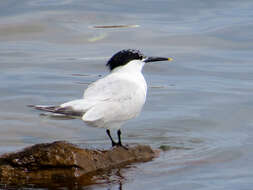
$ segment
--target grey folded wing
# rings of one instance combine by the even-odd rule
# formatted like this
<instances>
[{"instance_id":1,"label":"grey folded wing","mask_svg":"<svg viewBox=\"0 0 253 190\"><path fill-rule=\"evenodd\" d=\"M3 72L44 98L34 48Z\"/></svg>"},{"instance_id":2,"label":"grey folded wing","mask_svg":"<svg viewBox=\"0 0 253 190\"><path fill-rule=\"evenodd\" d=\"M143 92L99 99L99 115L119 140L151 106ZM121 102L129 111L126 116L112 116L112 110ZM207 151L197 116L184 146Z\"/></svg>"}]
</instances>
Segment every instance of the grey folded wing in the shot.
<instances>
[{"instance_id":1,"label":"grey folded wing","mask_svg":"<svg viewBox=\"0 0 253 190\"><path fill-rule=\"evenodd\" d=\"M80 117L84 114L83 112L79 110L75 110L70 106L65 107L57 106L52 106L36 105L28 105L28 107L31 107L38 110L43 111L59 114L65 115L67 116Z\"/></svg>"}]
</instances>

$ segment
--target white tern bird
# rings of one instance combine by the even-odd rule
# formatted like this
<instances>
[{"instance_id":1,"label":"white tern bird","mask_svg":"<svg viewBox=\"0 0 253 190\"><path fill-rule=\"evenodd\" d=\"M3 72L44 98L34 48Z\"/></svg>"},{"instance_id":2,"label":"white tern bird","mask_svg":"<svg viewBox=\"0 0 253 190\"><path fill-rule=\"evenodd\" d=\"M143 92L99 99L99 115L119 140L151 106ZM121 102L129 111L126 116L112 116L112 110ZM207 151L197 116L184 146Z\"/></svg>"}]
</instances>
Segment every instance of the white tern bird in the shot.
<instances>
[{"instance_id":1,"label":"white tern bird","mask_svg":"<svg viewBox=\"0 0 253 190\"><path fill-rule=\"evenodd\" d=\"M72 117L79 117L89 126L104 128L106 128L106 132L110 139L113 146L123 146L121 140L121 133L120 128L126 121L135 117L140 113L146 100L147 86L146 82L142 73L142 69L145 63L160 61L171 61L173 58L157 57L145 57L139 50L127 49L118 52L110 58L106 65L109 68L110 72L107 76L96 81L88 86L84 93L83 98L67 102L57 106L51 106L31 105L29 106L39 110ZM111 136L110 129L117 129L118 142L115 142Z\"/></svg>"}]
</instances>

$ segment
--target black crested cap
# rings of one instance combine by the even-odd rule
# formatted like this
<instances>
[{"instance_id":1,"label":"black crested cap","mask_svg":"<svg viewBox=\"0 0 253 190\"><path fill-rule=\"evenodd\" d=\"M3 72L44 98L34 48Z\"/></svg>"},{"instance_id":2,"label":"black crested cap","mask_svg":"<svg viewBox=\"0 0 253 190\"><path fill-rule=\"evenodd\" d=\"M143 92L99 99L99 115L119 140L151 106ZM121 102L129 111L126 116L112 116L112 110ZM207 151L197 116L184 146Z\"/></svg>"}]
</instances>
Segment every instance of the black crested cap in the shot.
<instances>
[{"instance_id":1,"label":"black crested cap","mask_svg":"<svg viewBox=\"0 0 253 190\"><path fill-rule=\"evenodd\" d=\"M124 49L126 50L122 50L113 55L107 63L106 66L108 66L111 72L115 67L122 66L126 64L130 61L135 60L141 60L146 57L138 50L130 49Z\"/></svg>"}]
</instances>

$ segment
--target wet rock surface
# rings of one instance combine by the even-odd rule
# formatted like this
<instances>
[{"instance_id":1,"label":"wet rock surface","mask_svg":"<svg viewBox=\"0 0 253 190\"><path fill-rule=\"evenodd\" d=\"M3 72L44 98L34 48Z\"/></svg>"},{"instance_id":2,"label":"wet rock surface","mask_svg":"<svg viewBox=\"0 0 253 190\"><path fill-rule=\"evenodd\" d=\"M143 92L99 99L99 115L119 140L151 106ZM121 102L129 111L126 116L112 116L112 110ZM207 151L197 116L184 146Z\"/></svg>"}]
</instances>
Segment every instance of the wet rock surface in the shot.
<instances>
[{"instance_id":1,"label":"wet rock surface","mask_svg":"<svg viewBox=\"0 0 253 190\"><path fill-rule=\"evenodd\" d=\"M69 179L72 181L81 181L86 184L92 183L92 176L95 176L104 172L108 172L110 169L123 167L134 162L143 162L148 161L155 157L155 153L150 146L143 145L139 145L131 147L127 150L121 147L117 147L107 150L100 150L82 149L77 146L64 141L59 141L51 143L39 144L27 148L19 152L5 154L0 157L0 184L10 184L14 185L29 184L50 184L56 181L61 181L63 182Z\"/></svg>"}]
</instances>

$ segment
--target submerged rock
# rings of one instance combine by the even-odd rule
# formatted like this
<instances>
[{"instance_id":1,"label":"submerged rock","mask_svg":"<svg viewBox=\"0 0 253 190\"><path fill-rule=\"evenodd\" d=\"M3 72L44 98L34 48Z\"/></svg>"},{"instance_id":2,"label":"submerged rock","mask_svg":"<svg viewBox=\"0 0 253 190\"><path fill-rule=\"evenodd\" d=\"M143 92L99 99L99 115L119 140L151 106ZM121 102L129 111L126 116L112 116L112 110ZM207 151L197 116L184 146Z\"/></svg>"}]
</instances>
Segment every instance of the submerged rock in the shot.
<instances>
[{"instance_id":1,"label":"submerged rock","mask_svg":"<svg viewBox=\"0 0 253 190\"><path fill-rule=\"evenodd\" d=\"M98 150L82 149L74 145L64 141L57 141L57 142L42 144L38 144L27 148L19 152L15 153L4 154L0 158L0 184L35 184L39 183L42 184L51 183L56 180L72 179L77 179L79 178L90 183L91 176L93 176L102 171L108 171L109 169L121 167L136 162L148 161L155 157L155 153L150 146L143 145L139 145L132 147L128 147L128 150L121 147L116 147L109 150Z\"/></svg>"}]
</instances>

